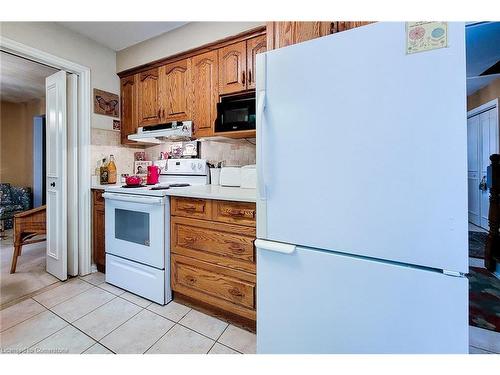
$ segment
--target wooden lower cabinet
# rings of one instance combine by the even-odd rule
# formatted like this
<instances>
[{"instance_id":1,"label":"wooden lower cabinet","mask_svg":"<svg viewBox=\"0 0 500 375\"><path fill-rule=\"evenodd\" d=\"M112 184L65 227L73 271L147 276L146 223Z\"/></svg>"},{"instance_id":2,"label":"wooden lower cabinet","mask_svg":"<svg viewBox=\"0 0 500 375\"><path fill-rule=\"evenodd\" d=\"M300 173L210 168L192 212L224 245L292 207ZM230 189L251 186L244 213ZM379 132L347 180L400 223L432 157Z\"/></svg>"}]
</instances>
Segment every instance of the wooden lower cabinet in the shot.
<instances>
[{"instance_id":1,"label":"wooden lower cabinet","mask_svg":"<svg viewBox=\"0 0 500 375\"><path fill-rule=\"evenodd\" d=\"M102 195L104 191L94 189L92 192L92 236L93 260L97 267L98 271L105 273L105 210L104 199Z\"/></svg>"},{"instance_id":2,"label":"wooden lower cabinet","mask_svg":"<svg viewBox=\"0 0 500 375\"><path fill-rule=\"evenodd\" d=\"M256 263L254 243L256 235L254 214L247 214L255 210L255 203L234 202L172 197L171 202L171 284L175 297L178 293L205 308L214 308L216 315L251 329L255 329L256 315ZM229 213L229 220L225 215L220 216L220 207L226 212L236 214L235 219ZM193 207L190 211L193 215L179 208L186 207ZM200 218L200 209L203 213ZM236 219L236 223L230 221ZM242 220L239 224L237 220Z\"/></svg>"}]
</instances>

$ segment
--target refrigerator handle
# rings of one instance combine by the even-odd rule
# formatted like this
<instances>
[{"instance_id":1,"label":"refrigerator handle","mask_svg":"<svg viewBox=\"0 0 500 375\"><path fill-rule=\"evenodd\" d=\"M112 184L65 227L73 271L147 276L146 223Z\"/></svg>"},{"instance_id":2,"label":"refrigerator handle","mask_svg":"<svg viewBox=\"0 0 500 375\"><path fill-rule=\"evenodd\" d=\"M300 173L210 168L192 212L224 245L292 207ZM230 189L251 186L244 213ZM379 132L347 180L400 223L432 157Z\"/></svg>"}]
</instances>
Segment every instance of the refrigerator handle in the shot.
<instances>
[{"instance_id":1,"label":"refrigerator handle","mask_svg":"<svg viewBox=\"0 0 500 375\"><path fill-rule=\"evenodd\" d=\"M264 168L265 164L264 159L263 134L262 123L263 114L265 106L265 98L266 94L265 90L263 90L258 92L257 105L257 118L256 118L259 129L259 140L258 144L259 152L259 160L257 168L258 178L259 195L260 199L265 199L266 197L264 175Z\"/></svg>"},{"instance_id":2,"label":"refrigerator handle","mask_svg":"<svg viewBox=\"0 0 500 375\"><path fill-rule=\"evenodd\" d=\"M296 245L289 244L285 243L270 241L260 239L256 239L254 243L256 248L285 254L292 254L296 249Z\"/></svg>"}]
</instances>

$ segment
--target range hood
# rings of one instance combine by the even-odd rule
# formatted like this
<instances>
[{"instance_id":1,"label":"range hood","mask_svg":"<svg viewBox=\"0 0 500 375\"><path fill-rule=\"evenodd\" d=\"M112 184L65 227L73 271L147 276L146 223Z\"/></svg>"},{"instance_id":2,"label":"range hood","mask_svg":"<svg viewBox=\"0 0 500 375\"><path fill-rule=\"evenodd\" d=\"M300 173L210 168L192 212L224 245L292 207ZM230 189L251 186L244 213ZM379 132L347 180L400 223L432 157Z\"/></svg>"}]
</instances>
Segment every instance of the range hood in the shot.
<instances>
[{"instance_id":1,"label":"range hood","mask_svg":"<svg viewBox=\"0 0 500 375\"><path fill-rule=\"evenodd\" d=\"M192 134L192 121L185 121L181 122L174 122L152 126L146 127L138 127L137 133L129 135L127 139L141 143L158 144L167 142L182 141L187 141L191 140Z\"/></svg>"}]
</instances>

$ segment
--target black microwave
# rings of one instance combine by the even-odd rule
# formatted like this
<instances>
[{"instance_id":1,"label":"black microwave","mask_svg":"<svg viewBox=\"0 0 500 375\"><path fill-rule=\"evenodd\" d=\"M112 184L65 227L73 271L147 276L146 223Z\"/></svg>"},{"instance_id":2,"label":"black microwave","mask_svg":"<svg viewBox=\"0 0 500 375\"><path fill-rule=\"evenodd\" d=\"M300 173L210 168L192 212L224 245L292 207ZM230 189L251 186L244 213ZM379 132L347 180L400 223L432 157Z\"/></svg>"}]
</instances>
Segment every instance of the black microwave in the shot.
<instances>
[{"instance_id":1,"label":"black microwave","mask_svg":"<svg viewBox=\"0 0 500 375\"><path fill-rule=\"evenodd\" d=\"M254 130L256 127L256 117L255 113L256 109L255 100L255 92L234 96L222 97L217 106L217 118L215 124L215 132L225 132L247 130Z\"/></svg>"}]
</instances>

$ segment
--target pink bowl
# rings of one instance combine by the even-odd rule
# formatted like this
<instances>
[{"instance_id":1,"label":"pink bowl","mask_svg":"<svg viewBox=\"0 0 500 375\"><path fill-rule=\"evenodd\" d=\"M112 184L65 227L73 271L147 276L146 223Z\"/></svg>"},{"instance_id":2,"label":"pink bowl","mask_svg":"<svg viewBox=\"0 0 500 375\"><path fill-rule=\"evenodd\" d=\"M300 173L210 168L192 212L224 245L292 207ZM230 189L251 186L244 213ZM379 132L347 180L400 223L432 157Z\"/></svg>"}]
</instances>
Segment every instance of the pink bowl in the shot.
<instances>
[{"instance_id":1,"label":"pink bowl","mask_svg":"<svg viewBox=\"0 0 500 375\"><path fill-rule=\"evenodd\" d=\"M142 178L138 176L130 176L126 178L126 184L130 186L140 185L142 181Z\"/></svg>"}]
</instances>

